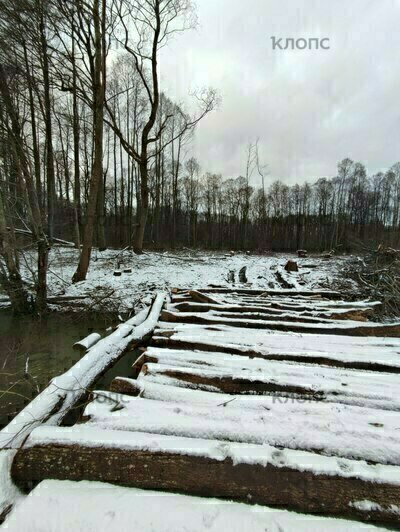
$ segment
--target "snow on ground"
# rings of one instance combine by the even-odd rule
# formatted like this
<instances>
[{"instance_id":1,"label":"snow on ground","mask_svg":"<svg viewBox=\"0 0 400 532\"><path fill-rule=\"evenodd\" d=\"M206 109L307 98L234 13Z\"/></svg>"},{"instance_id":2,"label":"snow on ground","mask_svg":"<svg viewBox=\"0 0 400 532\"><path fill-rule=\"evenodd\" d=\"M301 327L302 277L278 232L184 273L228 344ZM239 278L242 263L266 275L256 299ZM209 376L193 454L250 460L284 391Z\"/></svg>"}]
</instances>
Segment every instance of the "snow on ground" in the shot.
<instances>
[{"instance_id":1,"label":"snow on ground","mask_svg":"<svg viewBox=\"0 0 400 532\"><path fill-rule=\"evenodd\" d=\"M248 286L254 288L281 288L274 274L278 268L283 268L288 259L293 259L293 254L253 255L237 254L233 256L220 252L191 251L158 253L149 251L139 256L130 251L112 250L101 252L94 249L87 280L73 285L71 280L78 261L78 251L70 248L55 247L51 250L49 265L49 295L81 296L86 295L90 298L92 306L102 305L114 310L122 312L131 310L142 298L146 298L157 289L168 289L172 287L203 287L212 284L224 286L233 286L227 282L228 273L233 270L238 281L238 272L243 266L247 267ZM296 259L300 268L299 273L287 274L285 278L293 281L293 287L308 289L326 287L340 272L348 258L335 258L327 261L314 257L303 259ZM31 275L27 266L34 267L36 257L27 255L23 273L28 280ZM121 276L114 276L114 270L122 271ZM129 268L131 272L123 272Z\"/></svg>"}]
</instances>

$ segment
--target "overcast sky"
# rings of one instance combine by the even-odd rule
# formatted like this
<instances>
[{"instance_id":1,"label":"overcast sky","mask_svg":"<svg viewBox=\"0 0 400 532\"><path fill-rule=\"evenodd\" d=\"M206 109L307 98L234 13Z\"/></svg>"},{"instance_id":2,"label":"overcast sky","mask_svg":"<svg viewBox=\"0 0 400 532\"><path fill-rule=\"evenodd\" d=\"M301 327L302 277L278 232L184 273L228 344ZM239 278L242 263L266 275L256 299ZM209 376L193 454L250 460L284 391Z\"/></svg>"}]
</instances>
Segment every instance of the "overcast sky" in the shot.
<instances>
[{"instance_id":1,"label":"overcast sky","mask_svg":"<svg viewBox=\"0 0 400 532\"><path fill-rule=\"evenodd\" d=\"M235 177L245 172L246 145L259 137L262 159L269 165L270 179L278 178L288 183L301 182L335 174L337 162L346 157L362 161L371 173L383 169L400 159L399 141L400 131L400 0L197 0L199 28L176 37L162 57L161 70L163 89L173 98L186 102L188 93L195 88L211 86L217 89L222 99L221 108L205 119L199 126L192 149L205 171L221 173L226 177ZM287 38L330 38L331 50L273 50L271 36Z\"/></svg>"}]
</instances>

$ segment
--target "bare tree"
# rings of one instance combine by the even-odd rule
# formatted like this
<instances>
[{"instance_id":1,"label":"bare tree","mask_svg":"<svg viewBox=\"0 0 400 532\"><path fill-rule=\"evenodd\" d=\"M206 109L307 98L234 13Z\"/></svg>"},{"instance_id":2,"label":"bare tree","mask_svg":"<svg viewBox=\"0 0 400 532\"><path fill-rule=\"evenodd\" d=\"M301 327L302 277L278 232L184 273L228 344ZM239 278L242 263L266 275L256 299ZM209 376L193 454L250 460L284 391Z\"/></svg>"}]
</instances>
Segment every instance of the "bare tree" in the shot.
<instances>
[{"instance_id":1,"label":"bare tree","mask_svg":"<svg viewBox=\"0 0 400 532\"><path fill-rule=\"evenodd\" d=\"M146 96L148 107L148 114L140 129L138 147L131 143L119 126L111 100L106 102L110 125L116 133L122 145L130 157L138 164L140 181L139 185L138 220L134 246L135 252L142 253L144 237L149 208L149 169L150 159L155 157L167 146L186 133L189 129L193 129L202 118L215 107L216 95L213 91L204 92L199 98L201 106L199 115L193 118L186 117L183 125L173 138L168 139L164 144L159 144L162 135L173 115L167 115L161 124L157 124L157 119L160 103L160 92L158 68L160 49L166 45L171 36L193 26L194 21L192 3L187 0L118 0L116 11L118 19L118 30L115 35L115 39L134 60L136 68Z\"/></svg>"}]
</instances>

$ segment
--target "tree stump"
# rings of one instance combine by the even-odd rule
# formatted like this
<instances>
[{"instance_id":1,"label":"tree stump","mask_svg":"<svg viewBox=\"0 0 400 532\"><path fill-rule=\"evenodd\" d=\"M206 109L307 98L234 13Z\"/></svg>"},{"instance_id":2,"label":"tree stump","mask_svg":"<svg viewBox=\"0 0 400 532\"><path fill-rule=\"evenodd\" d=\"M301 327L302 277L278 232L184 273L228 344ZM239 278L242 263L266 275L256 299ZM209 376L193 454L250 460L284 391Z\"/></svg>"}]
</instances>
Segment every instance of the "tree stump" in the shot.
<instances>
[{"instance_id":1,"label":"tree stump","mask_svg":"<svg viewBox=\"0 0 400 532\"><path fill-rule=\"evenodd\" d=\"M292 260L288 260L288 261L286 264L284 269L288 272L299 272L297 262Z\"/></svg>"},{"instance_id":2,"label":"tree stump","mask_svg":"<svg viewBox=\"0 0 400 532\"><path fill-rule=\"evenodd\" d=\"M243 283L247 283L248 281L246 274L246 271L247 267L245 266L241 268L239 272L239 282Z\"/></svg>"},{"instance_id":3,"label":"tree stump","mask_svg":"<svg viewBox=\"0 0 400 532\"><path fill-rule=\"evenodd\" d=\"M298 250L297 253L299 258L306 258L307 256L307 251L305 250Z\"/></svg>"}]
</instances>

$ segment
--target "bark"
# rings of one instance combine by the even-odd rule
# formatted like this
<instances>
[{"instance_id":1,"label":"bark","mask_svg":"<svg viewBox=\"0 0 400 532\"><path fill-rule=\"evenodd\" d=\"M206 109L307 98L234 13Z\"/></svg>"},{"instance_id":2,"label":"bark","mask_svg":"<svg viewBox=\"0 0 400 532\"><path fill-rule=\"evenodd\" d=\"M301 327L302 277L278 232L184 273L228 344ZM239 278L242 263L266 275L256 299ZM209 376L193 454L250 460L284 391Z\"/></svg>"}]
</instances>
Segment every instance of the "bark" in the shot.
<instances>
[{"instance_id":1,"label":"bark","mask_svg":"<svg viewBox=\"0 0 400 532\"><path fill-rule=\"evenodd\" d=\"M149 201L148 180L148 173L147 162L140 164L140 197L141 197L139 213L138 218L138 224L135 236L134 245L134 251L140 255L143 251L144 236L148 214Z\"/></svg>"},{"instance_id":2,"label":"bark","mask_svg":"<svg viewBox=\"0 0 400 532\"><path fill-rule=\"evenodd\" d=\"M277 465L270 460L265 465L257 463L257 454L255 458L255 463L251 463L251 449L248 450L250 463L234 463L231 458L220 459L197 455L188 448L180 454L179 450L166 453L161 451L126 449L115 447L106 448L92 445L88 441L83 445L71 439L70 443L54 444L37 443L33 446L19 450L12 464L12 478L19 487L26 487L31 481L36 483L48 478L77 481L85 480L107 482L124 486L178 492L194 495L225 498L256 504L285 507L296 511L358 517L364 520L388 521L397 522L398 516L390 510L390 505L397 506L400 495L400 487L394 483L369 481L351 474L347 476L329 475L290 465ZM356 510L350 503L361 500L371 500L377 503L376 508L367 512ZM277 457L280 451L276 449Z\"/></svg>"},{"instance_id":3,"label":"bark","mask_svg":"<svg viewBox=\"0 0 400 532\"><path fill-rule=\"evenodd\" d=\"M49 62L47 41L45 33L45 29L44 12L42 11L40 18L40 33L41 45L42 63L44 98L45 129L46 135L46 170L47 192L47 232L51 243L54 233L54 224L56 193L55 186L55 170L54 161L53 140L52 111L50 91Z\"/></svg>"},{"instance_id":4,"label":"bark","mask_svg":"<svg viewBox=\"0 0 400 532\"><path fill-rule=\"evenodd\" d=\"M93 105L94 127L94 158L92 168L92 172L89 189L89 194L86 217L86 223L84 231L83 243L78 266L76 271L72 279L74 283L85 280L89 266L93 242L93 238L94 234L99 190L102 185L103 167L103 121L105 90L103 76L103 61L104 61L101 31L100 0L94 0L93 5L93 17L95 32L95 67L93 83Z\"/></svg>"},{"instance_id":5,"label":"bark","mask_svg":"<svg viewBox=\"0 0 400 532\"><path fill-rule=\"evenodd\" d=\"M80 125L78 105L77 86L77 78L75 52L75 37L73 27L72 30L72 45L73 49L72 54L72 79L73 91L72 95L73 129L73 142L74 164L74 194L73 198L74 210L74 224L75 244L76 248L80 249L81 241L81 197L80 174Z\"/></svg>"},{"instance_id":6,"label":"bark","mask_svg":"<svg viewBox=\"0 0 400 532\"><path fill-rule=\"evenodd\" d=\"M29 98L30 113L31 117L32 139L32 144L34 164L34 168L36 187L39 205L42 206L42 196L41 173L40 152L39 152L37 128L36 123L36 116L34 100L33 87L33 82L32 77L30 73L30 68L29 64L27 50L25 42L23 45L26 70L28 86Z\"/></svg>"}]
</instances>

